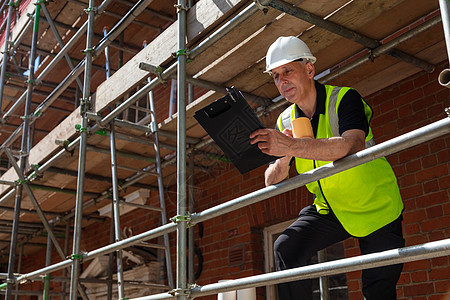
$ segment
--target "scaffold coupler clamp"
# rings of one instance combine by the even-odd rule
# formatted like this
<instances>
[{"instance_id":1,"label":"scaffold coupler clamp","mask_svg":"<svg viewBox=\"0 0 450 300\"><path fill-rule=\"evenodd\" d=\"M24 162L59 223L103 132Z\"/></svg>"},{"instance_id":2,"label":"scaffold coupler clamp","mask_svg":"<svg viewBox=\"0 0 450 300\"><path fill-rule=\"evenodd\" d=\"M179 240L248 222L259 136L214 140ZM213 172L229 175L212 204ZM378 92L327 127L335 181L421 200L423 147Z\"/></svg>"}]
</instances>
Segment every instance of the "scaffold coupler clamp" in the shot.
<instances>
[{"instance_id":1,"label":"scaffold coupler clamp","mask_svg":"<svg viewBox=\"0 0 450 300\"><path fill-rule=\"evenodd\" d=\"M39 171L39 164L32 164L32 168L35 170L29 175L29 181L33 181L37 179L39 179L43 177L43 173Z\"/></svg>"},{"instance_id":2,"label":"scaffold coupler clamp","mask_svg":"<svg viewBox=\"0 0 450 300\"><path fill-rule=\"evenodd\" d=\"M174 223L186 222L187 224L187 228L191 227L192 226L190 222L191 220L191 216L188 211L187 215L178 215L171 218L170 220Z\"/></svg>"},{"instance_id":3,"label":"scaffold coupler clamp","mask_svg":"<svg viewBox=\"0 0 450 300\"><path fill-rule=\"evenodd\" d=\"M188 299L193 299L193 297L191 295L191 288L189 287L185 289L178 288L170 290L168 293L173 296L183 296L187 298Z\"/></svg>"},{"instance_id":4,"label":"scaffold coupler clamp","mask_svg":"<svg viewBox=\"0 0 450 300\"><path fill-rule=\"evenodd\" d=\"M56 139L55 142L56 145L61 146L63 147L65 151L71 154L72 157L74 153L74 148L73 150L69 150L68 146L70 143L70 141L68 140L64 140Z\"/></svg>"},{"instance_id":5,"label":"scaffold coupler clamp","mask_svg":"<svg viewBox=\"0 0 450 300\"><path fill-rule=\"evenodd\" d=\"M189 9L190 8L185 5L178 4L174 4L174 6L177 10L177 14L178 13L182 10L186 11L186 13Z\"/></svg>"},{"instance_id":6,"label":"scaffold coupler clamp","mask_svg":"<svg viewBox=\"0 0 450 300\"><path fill-rule=\"evenodd\" d=\"M84 254L85 253L80 253L78 254L73 254L67 257L67 259L75 260L79 260L80 265L82 262L83 264Z\"/></svg>"},{"instance_id":7,"label":"scaffold coupler clamp","mask_svg":"<svg viewBox=\"0 0 450 300\"><path fill-rule=\"evenodd\" d=\"M99 127L100 128L105 129L108 127L104 125L100 122L102 118L98 113L89 112L89 111L85 113L88 120L96 121L95 122Z\"/></svg>"},{"instance_id":8,"label":"scaffold coupler clamp","mask_svg":"<svg viewBox=\"0 0 450 300\"><path fill-rule=\"evenodd\" d=\"M88 14L93 11L95 15L98 15L98 7L94 6L93 7L89 7L85 9L84 10L85 13Z\"/></svg>"},{"instance_id":9,"label":"scaffold coupler clamp","mask_svg":"<svg viewBox=\"0 0 450 300\"><path fill-rule=\"evenodd\" d=\"M190 53L189 49L180 49L173 53L172 52L172 56L177 59L179 56L184 55L186 58L186 63L189 63L193 61L194 60L190 58Z\"/></svg>"},{"instance_id":10,"label":"scaffold coupler clamp","mask_svg":"<svg viewBox=\"0 0 450 300\"><path fill-rule=\"evenodd\" d=\"M261 3L261 0L254 0L255 3L259 10L260 9L265 15L268 12L269 8L269 6Z\"/></svg>"},{"instance_id":11,"label":"scaffold coupler clamp","mask_svg":"<svg viewBox=\"0 0 450 300\"><path fill-rule=\"evenodd\" d=\"M81 134L81 133L85 132L89 133L89 129L84 127L83 128L81 124L76 124L75 127L75 131Z\"/></svg>"}]
</instances>

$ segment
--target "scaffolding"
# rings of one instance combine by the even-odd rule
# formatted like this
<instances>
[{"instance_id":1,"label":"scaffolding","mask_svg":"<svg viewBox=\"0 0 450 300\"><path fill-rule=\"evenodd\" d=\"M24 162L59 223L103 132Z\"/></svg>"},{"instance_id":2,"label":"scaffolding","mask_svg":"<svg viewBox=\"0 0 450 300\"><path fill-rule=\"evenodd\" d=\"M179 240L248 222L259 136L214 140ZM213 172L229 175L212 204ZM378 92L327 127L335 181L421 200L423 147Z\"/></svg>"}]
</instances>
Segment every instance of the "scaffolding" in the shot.
<instances>
[{"instance_id":1,"label":"scaffolding","mask_svg":"<svg viewBox=\"0 0 450 300\"><path fill-rule=\"evenodd\" d=\"M197 213L192 211L193 203L187 204L187 157L212 143L211 139L199 139L186 136L186 91L188 83L222 93L225 87L186 74L186 65L188 61L200 56L228 34L261 10L267 11L270 7L349 39L371 50L370 55L356 59L342 68L320 78L323 84L383 54L387 54L428 72L434 69L434 65L394 48L400 44L424 32L442 21L449 59L449 2L444 0L439 1L441 14L429 19L406 33L383 44L325 19L311 14L280 0L263 0L251 2L208 36L189 49L187 45L187 20L188 2L181 0L176 4L178 25L176 61L166 68L141 62L139 67L147 72L143 86L117 106L102 114L93 112L92 106L94 101L90 86L93 60L106 50L123 31L153 1L147 0L138 0L126 15L94 46L94 21L114 1L106 0L97 8L94 0L90 0L86 10L88 19L65 45L58 39L61 50L38 76L34 79L34 63L36 59L40 9L44 11L48 23L53 24L44 2L39 0L36 4L31 47L27 89L2 117L7 121L24 102L24 120L3 144L0 148L0 153L5 154L19 178L18 183L5 181L1 184L17 187L8 191L0 200L0 204L15 196L15 203L7 274L3 274L5 278L6 299L10 299L14 293L13 286L45 276L44 298L49 298L49 273L70 268L69 299L89 299L81 285L80 264L117 251L118 287L118 298L124 298L121 249L176 232L177 238L176 284L169 283L170 291L137 299L187 299L245 288L256 287L302 279L326 276L339 273L442 256L450 255L450 239L309 266L201 286L196 286L192 280L193 265L188 269L187 250L193 247L192 234L187 238L188 227L264 200L375 159L386 156L450 133L450 107L446 118L346 157L340 160L302 174L278 184L264 188ZM156 173L162 174L162 168L176 163L177 177L177 213L172 222L125 239L120 238L119 188L118 183L115 140L119 138L154 145L135 136L120 136L115 128L131 128L156 138L156 144L176 152L176 156L170 155L161 161L158 154L148 167L136 170L120 187L139 186L139 181ZM64 249L60 246L53 227L59 220L47 221L48 212L43 211L31 188L31 183L36 177L52 170L54 164L62 159L78 148L78 168L75 194L76 202L75 209L63 218L74 218L72 254L67 258L67 239ZM27 160L32 142L30 132L32 125L43 112L48 109L75 80L82 90L79 112L82 121L78 128L79 136L71 141L61 141L62 149L41 165L35 166L33 172L27 172ZM14 270L18 240L21 206L24 188L43 224L43 228L48 234L46 266L30 273L17 275ZM116 118L144 97L153 98L152 91L169 78L177 78L177 118L176 135L158 130L154 113L150 116L153 121L151 127L130 123ZM114 224L114 243L88 252L82 252L80 248L83 214L83 209L108 198L113 198ZM94 147L87 143L92 134L100 131L106 132L110 139L110 148L112 175L112 192L90 195L84 186L87 151L92 151ZM31 112L32 99L34 87L42 82L63 55L67 60L72 72ZM9 45L9 31L15 3L9 6L6 27L6 37L0 86L0 110L8 58L12 51ZM68 50L86 33L85 58L74 67L67 56ZM257 105L262 106L257 112L261 115L280 108L283 103L249 94L244 94ZM18 165L10 146L21 136L20 160ZM440 84L449 88L449 70L444 70L439 77ZM61 257L61 262L51 265L50 254L53 246ZM159 143L158 134L176 139L176 145ZM94 199L91 203L85 201L86 194ZM189 262L193 262L193 251L189 251ZM78 78L84 72L83 84ZM151 100L150 111L156 111ZM67 222L66 238L70 230ZM160 187L163 177L158 177ZM111 276L106 282L111 286ZM111 287L107 294L111 298ZM164 193L160 190L161 199Z\"/></svg>"}]
</instances>

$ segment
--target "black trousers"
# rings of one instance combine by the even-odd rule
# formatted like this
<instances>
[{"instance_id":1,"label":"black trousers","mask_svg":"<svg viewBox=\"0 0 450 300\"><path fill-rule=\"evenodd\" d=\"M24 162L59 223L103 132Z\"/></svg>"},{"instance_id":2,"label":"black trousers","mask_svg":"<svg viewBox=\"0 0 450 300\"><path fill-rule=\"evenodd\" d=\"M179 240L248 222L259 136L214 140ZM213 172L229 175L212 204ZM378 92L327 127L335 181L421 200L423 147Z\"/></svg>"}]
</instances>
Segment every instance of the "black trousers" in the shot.
<instances>
[{"instance_id":1,"label":"black trousers","mask_svg":"<svg viewBox=\"0 0 450 300\"><path fill-rule=\"evenodd\" d=\"M315 207L311 205L302 209L297 220L284 231L275 242L274 247L275 262L277 270L283 270L307 265L308 261L320 250L350 237L332 212L326 215L318 214ZM403 264L399 264L362 270L363 296L368 300L389 300L396 299L396 285L402 270ZM367 254L397 248L404 247L404 242L401 225L402 215L398 219L367 236L359 239L361 254ZM312 283L310 279L278 284L278 295L280 300L300 299L305 300L312 299Z\"/></svg>"}]
</instances>

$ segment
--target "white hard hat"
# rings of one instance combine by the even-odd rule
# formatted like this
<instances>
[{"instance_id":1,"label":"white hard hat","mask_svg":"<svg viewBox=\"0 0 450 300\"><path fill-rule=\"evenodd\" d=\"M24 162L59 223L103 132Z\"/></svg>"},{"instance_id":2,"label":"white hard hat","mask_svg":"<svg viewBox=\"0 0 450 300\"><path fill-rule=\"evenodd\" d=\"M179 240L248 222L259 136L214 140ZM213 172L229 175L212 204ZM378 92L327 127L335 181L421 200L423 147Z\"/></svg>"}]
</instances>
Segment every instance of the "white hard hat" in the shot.
<instances>
[{"instance_id":1,"label":"white hard hat","mask_svg":"<svg viewBox=\"0 0 450 300\"><path fill-rule=\"evenodd\" d=\"M265 72L269 72L275 68L296 60L302 58L307 59L313 63L315 63L316 59L312 54L308 46L303 41L298 38L294 36L290 36L286 37L279 37L269 48L267 52L266 59L266 68Z\"/></svg>"}]
</instances>

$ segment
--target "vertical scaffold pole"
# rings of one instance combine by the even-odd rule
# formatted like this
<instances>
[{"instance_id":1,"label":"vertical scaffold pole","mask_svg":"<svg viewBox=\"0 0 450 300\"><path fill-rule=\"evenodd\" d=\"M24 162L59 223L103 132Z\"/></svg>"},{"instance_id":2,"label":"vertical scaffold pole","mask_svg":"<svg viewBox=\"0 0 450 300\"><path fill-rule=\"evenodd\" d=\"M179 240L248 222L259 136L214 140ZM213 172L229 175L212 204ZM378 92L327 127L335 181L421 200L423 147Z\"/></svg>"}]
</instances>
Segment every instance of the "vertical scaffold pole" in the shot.
<instances>
[{"instance_id":1,"label":"vertical scaffold pole","mask_svg":"<svg viewBox=\"0 0 450 300\"><path fill-rule=\"evenodd\" d=\"M187 233L187 223L188 219L187 215L186 186L186 57L187 53L186 46L186 17L187 9L185 0L178 0L178 48L177 57L178 55L177 94L178 117L177 122L177 183L177 214L178 218L177 231L177 283L178 295L177 299L187 299L187 275L186 241Z\"/></svg>"},{"instance_id":2,"label":"vertical scaffold pole","mask_svg":"<svg viewBox=\"0 0 450 300\"><path fill-rule=\"evenodd\" d=\"M113 214L115 238L115 242L119 242L121 240L120 219L120 204L118 184L117 168L116 155L115 140L115 136L114 119L110 124L110 141L111 161L112 175L113 197ZM117 272L118 299L124 299L123 273L122 258L122 249L116 250Z\"/></svg>"},{"instance_id":3,"label":"vertical scaffold pole","mask_svg":"<svg viewBox=\"0 0 450 300\"><path fill-rule=\"evenodd\" d=\"M149 100L149 104L151 113L151 121L150 125L154 136L154 145L156 165L156 170L158 174L158 187L160 202L160 206L162 210L161 215L161 224L163 225L167 224L167 217L165 201L164 190L164 186L162 174L161 159L159 142L158 125L156 118L153 90L148 93ZM172 268L172 262L170 254L170 242L168 234L164 234L163 239L164 239L165 253L165 257L167 272L168 285L172 288L174 287L174 284ZM151 78L149 78L147 82L151 82Z\"/></svg>"},{"instance_id":4,"label":"vertical scaffold pole","mask_svg":"<svg viewBox=\"0 0 450 300\"><path fill-rule=\"evenodd\" d=\"M188 274L189 284L194 284L195 280L194 253L195 255L194 232L195 234L194 227L190 227L188 230ZM189 156L189 176L188 185L189 203L188 208L189 206L189 212L192 213L195 211L194 192L194 151L192 151ZM189 96L189 100L191 100L191 96Z\"/></svg>"},{"instance_id":5,"label":"vertical scaffold pole","mask_svg":"<svg viewBox=\"0 0 450 300\"><path fill-rule=\"evenodd\" d=\"M50 273L46 273L44 277L44 283L43 296L43 300L47 300L51 298L49 297L50 285ZM52 241L50 235L47 236L47 240L46 259L45 266L49 266L51 265L52 253Z\"/></svg>"},{"instance_id":6,"label":"vertical scaffold pole","mask_svg":"<svg viewBox=\"0 0 450 300\"><path fill-rule=\"evenodd\" d=\"M439 0L440 9L442 18L442 23L446 45L447 51L447 58L450 64L450 2L446 0ZM450 68L449 68L442 70L440 74L439 75L438 80L441 85L445 87L450 88Z\"/></svg>"},{"instance_id":7,"label":"vertical scaffold pole","mask_svg":"<svg viewBox=\"0 0 450 300\"><path fill-rule=\"evenodd\" d=\"M9 47L10 31L12 16L13 15L15 2L14 1L10 1L8 11L7 21L5 29L6 32L4 46L3 59L1 68L0 83L0 117L3 113L2 109L3 97L4 86L5 82L6 72L7 63L9 59Z\"/></svg>"},{"instance_id":8,"label":"vertical scaffold pole","mask_svg":"<svg viewBox=\"0 0 450 300\"><path fill-rule=\"evenodd\" d=\"M84 183L86 161L87 131L88 123L87 114L86 114L89 109L90 95L90 87L92 60L94 27L95 9L95 0L89 0L89 6L87 10L88 16L88 23L85 54L86 54L83 93L83 98L80 104L80 111L82 122L80 129L80 136L79 155L78 170L77 185L76 204L75 211L72 256L73 261L71 271L71 276L70 293L69 300L77 300L77 289L81 255L80 250L82 213L83 209Z\"/></svg>"},{"instance_id":9,"label":"vertical scaffold pole","mask_svg":"<svg viewBox=\"0 0 450 300\"><path fill-rule=\"evenodd\" d=\"M22 262L23 254L24 244L21 244L19 248L19 254L17 268L17 272L20 273L22 268ZM18 293L17 293L19 290L19 285L16 285L16 293L14 299L17 300L18 300Z\"/></svg>"},{"instance_id":10,"label":"vertical scaffold pole","mask_svg":"<svg viewBox=\"0 0 450 300\"><path fill-rule=\"evenodd\" d=\"M34 84L34 69L36 53L36 48L39 25L40 6L41 0L36 2L35 15L32 39L31 52L29 58L29 71L27 89L28 91L25 105L21 147L20 168L21 175L22 173L23 175L26 168L29 149L29 137L28 137L30 126L30 118L29 120L32 98L32 92ZM19 185L17 189L16 194L13 223L11 235L10 253L9 257L8 268L7 289L6 290L5 300L10 300L12 296L12 284L14 280L15 255L17 243L17 238L19 226L20 212L23 189L23 185ZM6 65L6 61L4 60L2 65ZM9 26L6 30L9 31Z\"/></svg>"},{"instance_id":11,"label":"vertical scaffold pole","mask_svg":"<svg viewBox=\"0 0 450 300\"><path fill-rule=\"evenodd\" d=\"M104 56L105 54L105 60L106 76L107 80L110 76L110 69L111 71L110 64L110 57L109 46L107 46L106 48L105 46L105 51ZM107 36L108 30L109 30L108 27L105 26L103 29L104 36Z\"/></svg>"},{"instance_id":12,"label":"vertical scaffold pole","mask_svg":"<svg viewBox=\"0 0 450 300\"><path fill-rule=\"evenodd\" d=\"M439 0L440 9L442 18L442 24L444 31L444 36L446 44L447 52L447 57L450 63L450 2L446 0Z\"/></svg>"}]
</instances>

